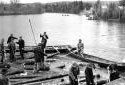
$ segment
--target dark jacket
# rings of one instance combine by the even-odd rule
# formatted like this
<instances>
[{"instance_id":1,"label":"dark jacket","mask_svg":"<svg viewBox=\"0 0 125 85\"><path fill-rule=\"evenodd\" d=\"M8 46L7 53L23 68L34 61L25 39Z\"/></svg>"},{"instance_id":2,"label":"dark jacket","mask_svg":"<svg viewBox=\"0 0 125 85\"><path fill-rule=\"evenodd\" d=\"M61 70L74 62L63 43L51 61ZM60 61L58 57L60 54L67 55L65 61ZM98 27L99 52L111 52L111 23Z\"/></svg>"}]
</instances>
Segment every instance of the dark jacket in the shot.
<instances>
[{"instance_id":1,"label":"dark jacket","mask_svg":"<svg viewBox=\"0 0 125 85\"><path fill-rule=\"evenodd\" d=\"M7 42L7 44L10 43L12 38L14 39L18 39L18 38L11 36L9 36Z\"/></svg>"},{"instance_id":2,"label":"dark jacket","mask_svg":"<svg viewBox=\"0 0 125 85\"><path fill-rule=\"evenodd\" d=\"M4 44L0 44L0 52L4 53Z\"/></svg>"},{"instance_id":3,"label":"dark jacket","mask_svg":"<svg viewBox=\"0 0 125 85\"><path fill-rule=\"evenodd\" d=\"M41 49L41 47L36 47L34 50L35 61L38 62L44 61L44 56L46 56L45 52L44 54L44 49Z\"/></svg>"},{"instance_id":4,"label":"dark jacket","mask_svg":"<svg viewBox=\"0 0 125 85\"><path fill-rule=\"evenodd\" d=\"M91 82L94 78L92 68L86 67L85 71L86 81Z\"/></svg>"},{"instance_id":5,"label":"dark jacket","mask_svg":"<svg viewBox=\"0 0 125 85\"><path fill-rule=\"evenodd\" d=\"M41 38L42 36L42 42L46 44L47 42L48 36L46 35L40 35Z\"/></svg>"},{"instance_id":6,"label":"dark jacket","mask_svg":"<svg viewBox=\"0 0 125 85\"><path fill-rule=\"evenodd\" d=\"M6 76L2 75L0 75L0 85L9 85L9 80Z\"/></svg>"},{"instance_id":7,"label":"dark jacket","mask_svg":"<svg viewBox=\"0 0 125 85\"><path fill-rule=\"evenodd\" d=\"M19 44L19 49L20 49L24 48L25 44L24 40L22 40L24 39L20 40L16 43Z\"/></svg>"},{"instance_id":8,"label":"dark jacket","mask_svg":"<svg viewBox=\"0 0 125 85\"><path fill-rule=\"evenodd\" d=\"M121 78L119 76L119 72L117 71L113 71L115 72L111 72L110 75L110 81L117 80L115 79Z\"/></svg>"}]
</instances>

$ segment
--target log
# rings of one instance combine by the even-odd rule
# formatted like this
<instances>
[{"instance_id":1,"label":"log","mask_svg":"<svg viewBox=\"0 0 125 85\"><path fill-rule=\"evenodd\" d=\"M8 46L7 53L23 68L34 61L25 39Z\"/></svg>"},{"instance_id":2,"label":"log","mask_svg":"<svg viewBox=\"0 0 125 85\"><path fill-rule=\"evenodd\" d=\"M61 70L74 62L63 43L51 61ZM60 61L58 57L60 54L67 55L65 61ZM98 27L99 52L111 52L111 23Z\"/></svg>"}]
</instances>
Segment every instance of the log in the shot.
<instances>
[{"instance_id":1,"label":"log","mask_svg":"<svg viewBox=\"0 0 125 85\"><path fill-rule=\"evenodd\" d=\"M22 65L34 65L35 63L35 59L34 61L32 60L30 61L24 61L26 62Z\"/></svg>"},{"instance_id":2,"label":"log","mask_svg":"<svg viewBox=\"0 0 125 85\"><path fill-rule=\"evenodd\" d=\"M65 64L63 65L56 67L62 69L65 68Z\"/></svg>"},{"instance_id":3,"label":"log","mask_svg":"<svg viewBox=\"0 0 125 85\"><path fill-rule=\"evenodd\" d=\"M18 70L16 71L10 72L6 74L8 76L17 74L24 73L24 70Z\"/></svg>"},{"instance_id":4,"label":"log","mask_svg":"<svg viewBox=\"0 0 125 85\"><path fill-rule=\"evenodd\" d=\"M13 83L13 85L17 85L28 84L29 83L42 81L54 79L61 78L69 75L67 74L63 74L61 75L53 76L46 78L44 78L40 77L28 80L20 82Z\"/></svg>"},{"instance_id":5,"label":"log","mask_svg":"<svg viewBox=\"0 0 125 85\"><path fill-rule=\"evenodd\" d=\"M41 71L49 71L50 69L50 67L49 66L46 66L42 67L38 70ZM25 66L24 69L27 70L34 70L34 66L28 65L30 66Z\"/></svg>"},{"instance_id":6,"label":"log","mask_svg":"<svg viewBox=\"0 0 125 85\"><path fill-rule=\"evenodd\" d=\"M0 63L0 68L8 68L8 70L11 66L9 64L5 63Z\"/></svg>"},{"instance_id":7,"label":"log","mask_svg":"<svg viewBox=\"0 0 125 85\"><path fill-rule=\"evenodd\" d=\"M33 75L28 75L26 76L13 76L8 78L11 79L29 79L39 77L41 76Z\"/></svg>"}]
</instances>

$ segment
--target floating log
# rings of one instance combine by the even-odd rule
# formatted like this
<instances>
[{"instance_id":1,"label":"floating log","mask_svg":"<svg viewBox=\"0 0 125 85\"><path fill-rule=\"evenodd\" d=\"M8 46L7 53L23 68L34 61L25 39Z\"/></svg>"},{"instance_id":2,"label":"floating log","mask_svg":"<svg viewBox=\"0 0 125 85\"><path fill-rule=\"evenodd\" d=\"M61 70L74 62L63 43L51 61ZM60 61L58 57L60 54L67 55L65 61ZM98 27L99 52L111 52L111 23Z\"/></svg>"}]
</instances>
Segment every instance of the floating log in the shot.
<instances>
[{"instance_id":1,"label":"floating log","mask_svg":"<svg viewBox=\"0 0 125 85\"><path fill-rule=\"evenodd\" d=\"M43 68L42 66L39 70L40 71L49 71L50 69L50 67L46 65L45 64ZM27 65L23 68L26 70L34 70L34 66L32 65Z\"/></svg>"},{"instance_id":2,"label":"floating log","mask_svg":"<svg viewBox=\"0 0 125 85\"><path fill-rule=\"evenodd\" d=\"M20 82L20 81L12 84L15 85L19 85L26 84L34 82L38 82L48 80L59 78L64 77L69 75L67 74L62 74L62 75L50 76L52 77L44 78L40 77L32 79L31 79L24 81Z\"/></svg>"},{"instance_id":3,"label":"floating log","mask_svg":"<svg viewBox=\"0 0 125 85\"><path fill-rule=\"evenodd\" d=\"M83 55L84 57L80 56L81 55L75 54L75 53L71 53L71 54L69 54L70 57L74 57L75 58L87 62L98 64L101 68L107 68L110 64L117 64L117 69L118 69L118 71L123 72L125 71L125 63L119 63L101 58L95 56L89 55L88 54L85 54ZM85 57L85 58L84 58Z\"/></svg>"},{"instance_id":4,"label":"floating log","mask_svg":"<svg viewBox=\"0 0 125 85\"><path fill-rule=\"evenodd\" d=\"M73 57L83 61L85 62L95 63L98 64L100 67L107 68L110 64L114 64L115 62L109 61L109 60L107 60L100 58L91 55L85 54L83 55L84 57L81 56L77 54L74 53L69 54L70 55L70 57ZM86 57L84 58L84 57Z\"/></svg>"},{"instance_id":5,"label":"floating log","mask_svg":"<svg viewBox=\"0 0 125 85\"><path fill-rule=\"evenodd\" d=\"M39 77L41 76L35 75L31 75L21 76L17 75L19 76L13 76L8 78L11 79L29 79Z\"/></svg>"},{"instance_id":6,"label":"floating log","mask_svg":"<svg viewBox=\"0 0 125 85\"><path fill-rule=\"evenodd\" d=\"M35 60L33 59L34 60L30 60L32 59L25 61L23 65L34 65L35 64Z\"/></svg>"},{"instance_id":7,"label":"floating log","mask_svg":"<svg viewBox=\"0 0 125 85\"><path fill-rule=\"evenodd\" d=\"M51 62L51 63L56 61L56 59L47 59L46 62Z\"/></svg>"},{"instance_id":8,"label":"floating log","mask_svg":"<svg viewBox=\"0 0 125 85\"><path fill-rule=\"evenodd\" d=\"M65 65L65 64L58 67L56 67L62 69L65 68Z\"/></svg>"},{"instance_id":9,"label":"floating log","mask_svg":"<svg viewBox=\"0 0 125 85\"><path fill-rule=\"evenodd\" d=\"M27 65L23 68L26 70L34 70L34 66L28 65Z\"/></svg>"},{"instance_id":10,"label":"floating log","mask_svg":"<svg viewBox=\"0 0 125 85\"><path fill-rule=\"evenodd\" d=\"M18 71L13 71L6 74L7 76L12 75L23 73L24 73L24 70L16 70Z\"/></svg>"},{"instance_id":11,"label":"floating log","mask_svg":"<svg viewBox=\"0 0 125 85\"><path fill-rule=\"evenodd\" d=\"M56 47L60 53L64 53L68 52L67 47L72 47L69 45L64 45L60 46L54 46L55 48ZM57 53L57 51L53 48L53 46L48 46L47 46L45 50L46 53ZM25 48L24 53L30 52L34 52L34 50L35 46L26 46L26 50ZM6 53L9 53L9 49L6 49ZM20 52L19 49L16 49L16 52Z\"/></svg>"}]
</instances>

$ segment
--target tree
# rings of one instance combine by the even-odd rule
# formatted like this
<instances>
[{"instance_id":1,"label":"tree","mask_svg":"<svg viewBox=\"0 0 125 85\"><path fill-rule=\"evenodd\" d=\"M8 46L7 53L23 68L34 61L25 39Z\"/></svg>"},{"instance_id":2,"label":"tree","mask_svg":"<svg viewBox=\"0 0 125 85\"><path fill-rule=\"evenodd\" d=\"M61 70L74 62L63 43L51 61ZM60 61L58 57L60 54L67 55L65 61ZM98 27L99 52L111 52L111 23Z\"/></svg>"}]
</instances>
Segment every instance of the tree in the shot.
<instances>
[{"instance_id":1,"label":"tree","mask_svg":"<svg viewBox=\"0 0 125 85\"><path fill-rule=\"evenodd\" d=\"M19 0L10 0L10 3L13 4L17 4L21 1Z\"/></svg>"},{"instance_id":2,"label":"tree","mask_svg":"<svg viewBox=\"0 0 125 85\"><path fill-rule=\"evenodd\" d=\"M10 0L10 5L15 8L15 7L19 7L20 6L19 2L20 4L20 0Z\"/></svg>"},{"instance_id":3,"label":"tree","mask_svg":"<svg viewBox=\"0 0 125 85\"><path fill-rule=\"evenodd\" d=\"M20 8L20 2L19 4L20 0L10 0L10 8L15 14L18 13L18 9Z\"/></svg>"},{"instance_id":4,"label":"tree","mask_svg":"<svg viewBox=\"0 0 125 85\"><path fill-rule=\"evenodd\" d=\"M120 6L121 6L125 7L125 0L121 0L120 2Z\"/></svg>"}]
</instances>

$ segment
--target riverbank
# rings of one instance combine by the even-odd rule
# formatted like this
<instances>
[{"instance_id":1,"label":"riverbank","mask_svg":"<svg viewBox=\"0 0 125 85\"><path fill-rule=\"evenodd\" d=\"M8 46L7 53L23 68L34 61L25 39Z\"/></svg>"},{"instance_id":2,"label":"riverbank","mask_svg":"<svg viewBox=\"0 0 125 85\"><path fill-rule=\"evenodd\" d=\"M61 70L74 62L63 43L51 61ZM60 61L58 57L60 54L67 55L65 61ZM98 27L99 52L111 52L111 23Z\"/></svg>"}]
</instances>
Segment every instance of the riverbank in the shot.
<instances>
[{"instance_id":1,"label":"riverbank","mask_svg":"<svg viewBox=\"0 0 125 85\"><path fill-rule=\"evenodd\" d=\"M31 14L40 14L45 12L43 5L38 3L28 4L2 4L1 2L0 7L0 15L18 15Z\"/></svg>"},{"instance_id":2,"label":"riverbank","mask_svg":"<svg viewBox=\"0 0 125 85\"><path fill-rule=\"evenodd\" d=\"M90 3L80 1L76 1L72 2L64 1L65 2L60 2L48 3L44 4L40 3L27 3L29 4L15 3L14 4L12 3L8 4L0 3L0 15L15 15L30 14L39 14L47 12L58 13L66 13L79 14L81 11L82 10L86 8L86 9L90 9L91 5Z\"/></svg>"}]
</instances>

